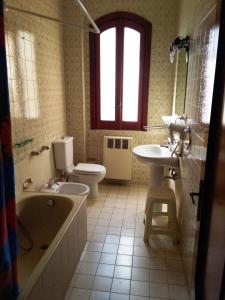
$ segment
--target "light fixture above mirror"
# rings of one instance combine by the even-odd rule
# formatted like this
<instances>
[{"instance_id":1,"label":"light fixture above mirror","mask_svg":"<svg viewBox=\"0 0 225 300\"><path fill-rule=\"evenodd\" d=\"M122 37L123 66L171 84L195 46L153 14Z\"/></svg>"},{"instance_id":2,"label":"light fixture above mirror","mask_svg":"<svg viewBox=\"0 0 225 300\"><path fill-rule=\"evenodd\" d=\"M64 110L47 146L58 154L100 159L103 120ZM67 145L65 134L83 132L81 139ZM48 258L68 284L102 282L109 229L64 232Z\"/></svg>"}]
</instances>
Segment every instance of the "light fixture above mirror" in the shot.
<instances>
[{"instance_id":1,"label":"light fixture above mirror","mask_svg":"<svg viewBox=\"0 0 225 300\"><path fill-rule=\"evenodd\" d=\"M179 36L176 38L175 39L172 44L171 44L169 49L170 61L172 64L174 61L174 57L177 51L179 51L181 49L185 49L186 51L186 64L188 61L189 51L190 39L188 35L185 37Z\"/></svg>"}]
</instances>

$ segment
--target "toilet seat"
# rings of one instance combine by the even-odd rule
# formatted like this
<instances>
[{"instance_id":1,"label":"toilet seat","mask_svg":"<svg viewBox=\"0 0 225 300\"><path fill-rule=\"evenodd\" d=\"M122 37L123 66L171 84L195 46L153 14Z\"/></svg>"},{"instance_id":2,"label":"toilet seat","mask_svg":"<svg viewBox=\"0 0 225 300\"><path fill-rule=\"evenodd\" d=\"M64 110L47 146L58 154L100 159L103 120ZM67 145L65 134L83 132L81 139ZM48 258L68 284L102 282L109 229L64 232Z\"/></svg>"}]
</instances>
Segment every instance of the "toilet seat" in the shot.
<instances>
[{"instance_id":1,"label":"toilet seat","mask_svg":"<svg viewBox=\"0 0 225 300\"><path fill-rule=\"evenodd\" d=\"M104 166L97 164L82 163L78 163L75 167L73 171L74 173L79 174L84 174L88 175L93 174L91 175L98 174L102 174L106 172L106 170Z\"/></svg>"}]
</instances>

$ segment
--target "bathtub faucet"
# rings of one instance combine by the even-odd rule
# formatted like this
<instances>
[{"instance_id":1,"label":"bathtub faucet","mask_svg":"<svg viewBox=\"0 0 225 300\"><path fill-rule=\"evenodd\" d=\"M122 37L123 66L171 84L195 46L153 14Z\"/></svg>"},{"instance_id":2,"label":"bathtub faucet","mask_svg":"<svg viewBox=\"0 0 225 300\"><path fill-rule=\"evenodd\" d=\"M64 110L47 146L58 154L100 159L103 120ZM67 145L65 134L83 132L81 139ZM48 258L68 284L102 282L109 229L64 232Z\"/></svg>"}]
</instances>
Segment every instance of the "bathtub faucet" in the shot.
<instances>
[{"instance_id":1,"label":"bathtub faucet","mask_svg":"<svg viewBox=\"0 0 225 300\"><path fill-rule=\"evenodd\" d=\"M29 178L25 179L25 181L23 183L23 190L28 190L33 183L33 182L31 178Z\"/></svg>"}]
</instances>

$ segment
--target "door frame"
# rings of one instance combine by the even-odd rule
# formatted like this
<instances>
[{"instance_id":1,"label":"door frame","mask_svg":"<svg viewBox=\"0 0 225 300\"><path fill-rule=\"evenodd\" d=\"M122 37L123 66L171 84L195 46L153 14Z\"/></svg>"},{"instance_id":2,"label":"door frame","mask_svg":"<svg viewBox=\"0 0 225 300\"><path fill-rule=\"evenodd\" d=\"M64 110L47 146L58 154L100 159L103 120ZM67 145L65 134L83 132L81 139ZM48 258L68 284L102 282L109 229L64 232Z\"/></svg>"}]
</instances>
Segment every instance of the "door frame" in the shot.
<instances>
[{"instance_id":1,"label":"door frame","mask_svg":"<svg viewBox=\"0 0 225 300\"><path fill-rule=\"evenodd\" d=\"M225 1L222 0L217 3L218 7L219 27L219 35L216 66L214 83L214 87L210 121L208 143L207 152L205 173L203 193L203 199L201 207L200 224L200 230L199 235L197 257L195 277L195 295L196 299L204 299L205 286L204 281L206 270L209 236L213 203L214 199L213 197L214 189L214 175L216 171L216 165L219 149L219 133L221 129L221 123L223 111L225 88L225 15ZM221 282L220 299L224 299L225 269L223 271L223 278L221 278Z\"/></svg>"}]
</instances>

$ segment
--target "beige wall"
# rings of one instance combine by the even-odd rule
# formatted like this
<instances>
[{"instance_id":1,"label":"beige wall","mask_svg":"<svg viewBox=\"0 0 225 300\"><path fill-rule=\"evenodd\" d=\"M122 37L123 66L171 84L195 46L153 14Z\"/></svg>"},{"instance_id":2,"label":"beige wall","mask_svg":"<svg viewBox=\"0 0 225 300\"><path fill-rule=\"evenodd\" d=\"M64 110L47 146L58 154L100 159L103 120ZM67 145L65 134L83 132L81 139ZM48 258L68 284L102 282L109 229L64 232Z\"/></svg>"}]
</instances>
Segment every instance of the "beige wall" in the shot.
<instances>
[{"instance_id":1,"label":"beige wall","mask_svg":"<svg viewBox=\"0 0 225 300\"><path fill-rule=\"evenodd\" d=\"M40 150L41 146L46 145L50 147L53 139L66 133L66 115L65 111L64 78L63 41L61 25L38 18L19 13L8 11L6 15L7 52L9 87L12 123L13 143L17 143L27 138L33 138L34 142L19 149L14 148L14 154L17 194L21 191L23 182L26 178L31 177L35 184L35 188L39 188L44 183L55 174L52 150L43 152L42 154L36 157L31 157L30 152L33 150ZM12 1L7 2L11 5L58 18L61 18L61 0L33 1Z\"/></svg>"},{"instance_id":2,"label":"beige wall","mask_svg":"<svg viewBox=\"0 0 225 300\"><path fill-rule=\"evenodd\" d=\"M181 248L188 285L193 298L194 289L193 285L197 248L198 229L197 218L197 200L195 204L192 203L189 192L199 192L199 181L204 178L204 158L201 162L201 155L206 151L208 136L208 124L204 121L205 108L212 98L209 92L208 87L213 85L213 66L215 63L216 51L216 34L212 32L215 21L216 8L212 9L216 5L216 0L204 0L198 1L182 0L180 3L179 21L178 34L184 36L188 34L191 38L190 51L190 57L188 74L186 106L185 113L194 121L195 125L192 125L192 146L190 155L180 160L181 178L175 182L179 211L178 213L181 232Z\"/></svg>"},{"instance_id":3,"label":"beige wall","mask_svg":"<svg viewBox=\"0 0 225 300\"><path fill-rule=\"evenodd\" d=\"M88 33L65 29L64 36L65 70L66 93L68 113L68 126L69 134L75 136L75 162L93 159L102 164L102 156L103 135L130 136L134 137L134 145L150 143L162 143L168 135L167 130L155 130L148 133L139 131L120 131L98 130L90 130L90 111L89 50ZM150 125L162 124L161 115L171 114L172 110L173 87L174 77L174 66L169 61L168 48L171 42L176 37L177 21L177 0L165 0L153 1L139 0L109 1L105 0L93 1L84 1L87 7L95 19L110 12L117 11L127 11L135 13L145 18L152 23L152 36L151 59L150 82L149 92L148 123ZM147 183L148 177L148 168L133 157L133 165L132 180L136 183ZM63 5L64 17L68 20L73 20L79 18L79 14L72 9L71 1L65 0ZM86 20L81 18L84 24L88 24Z\"/></svg>"}]
</instances>

